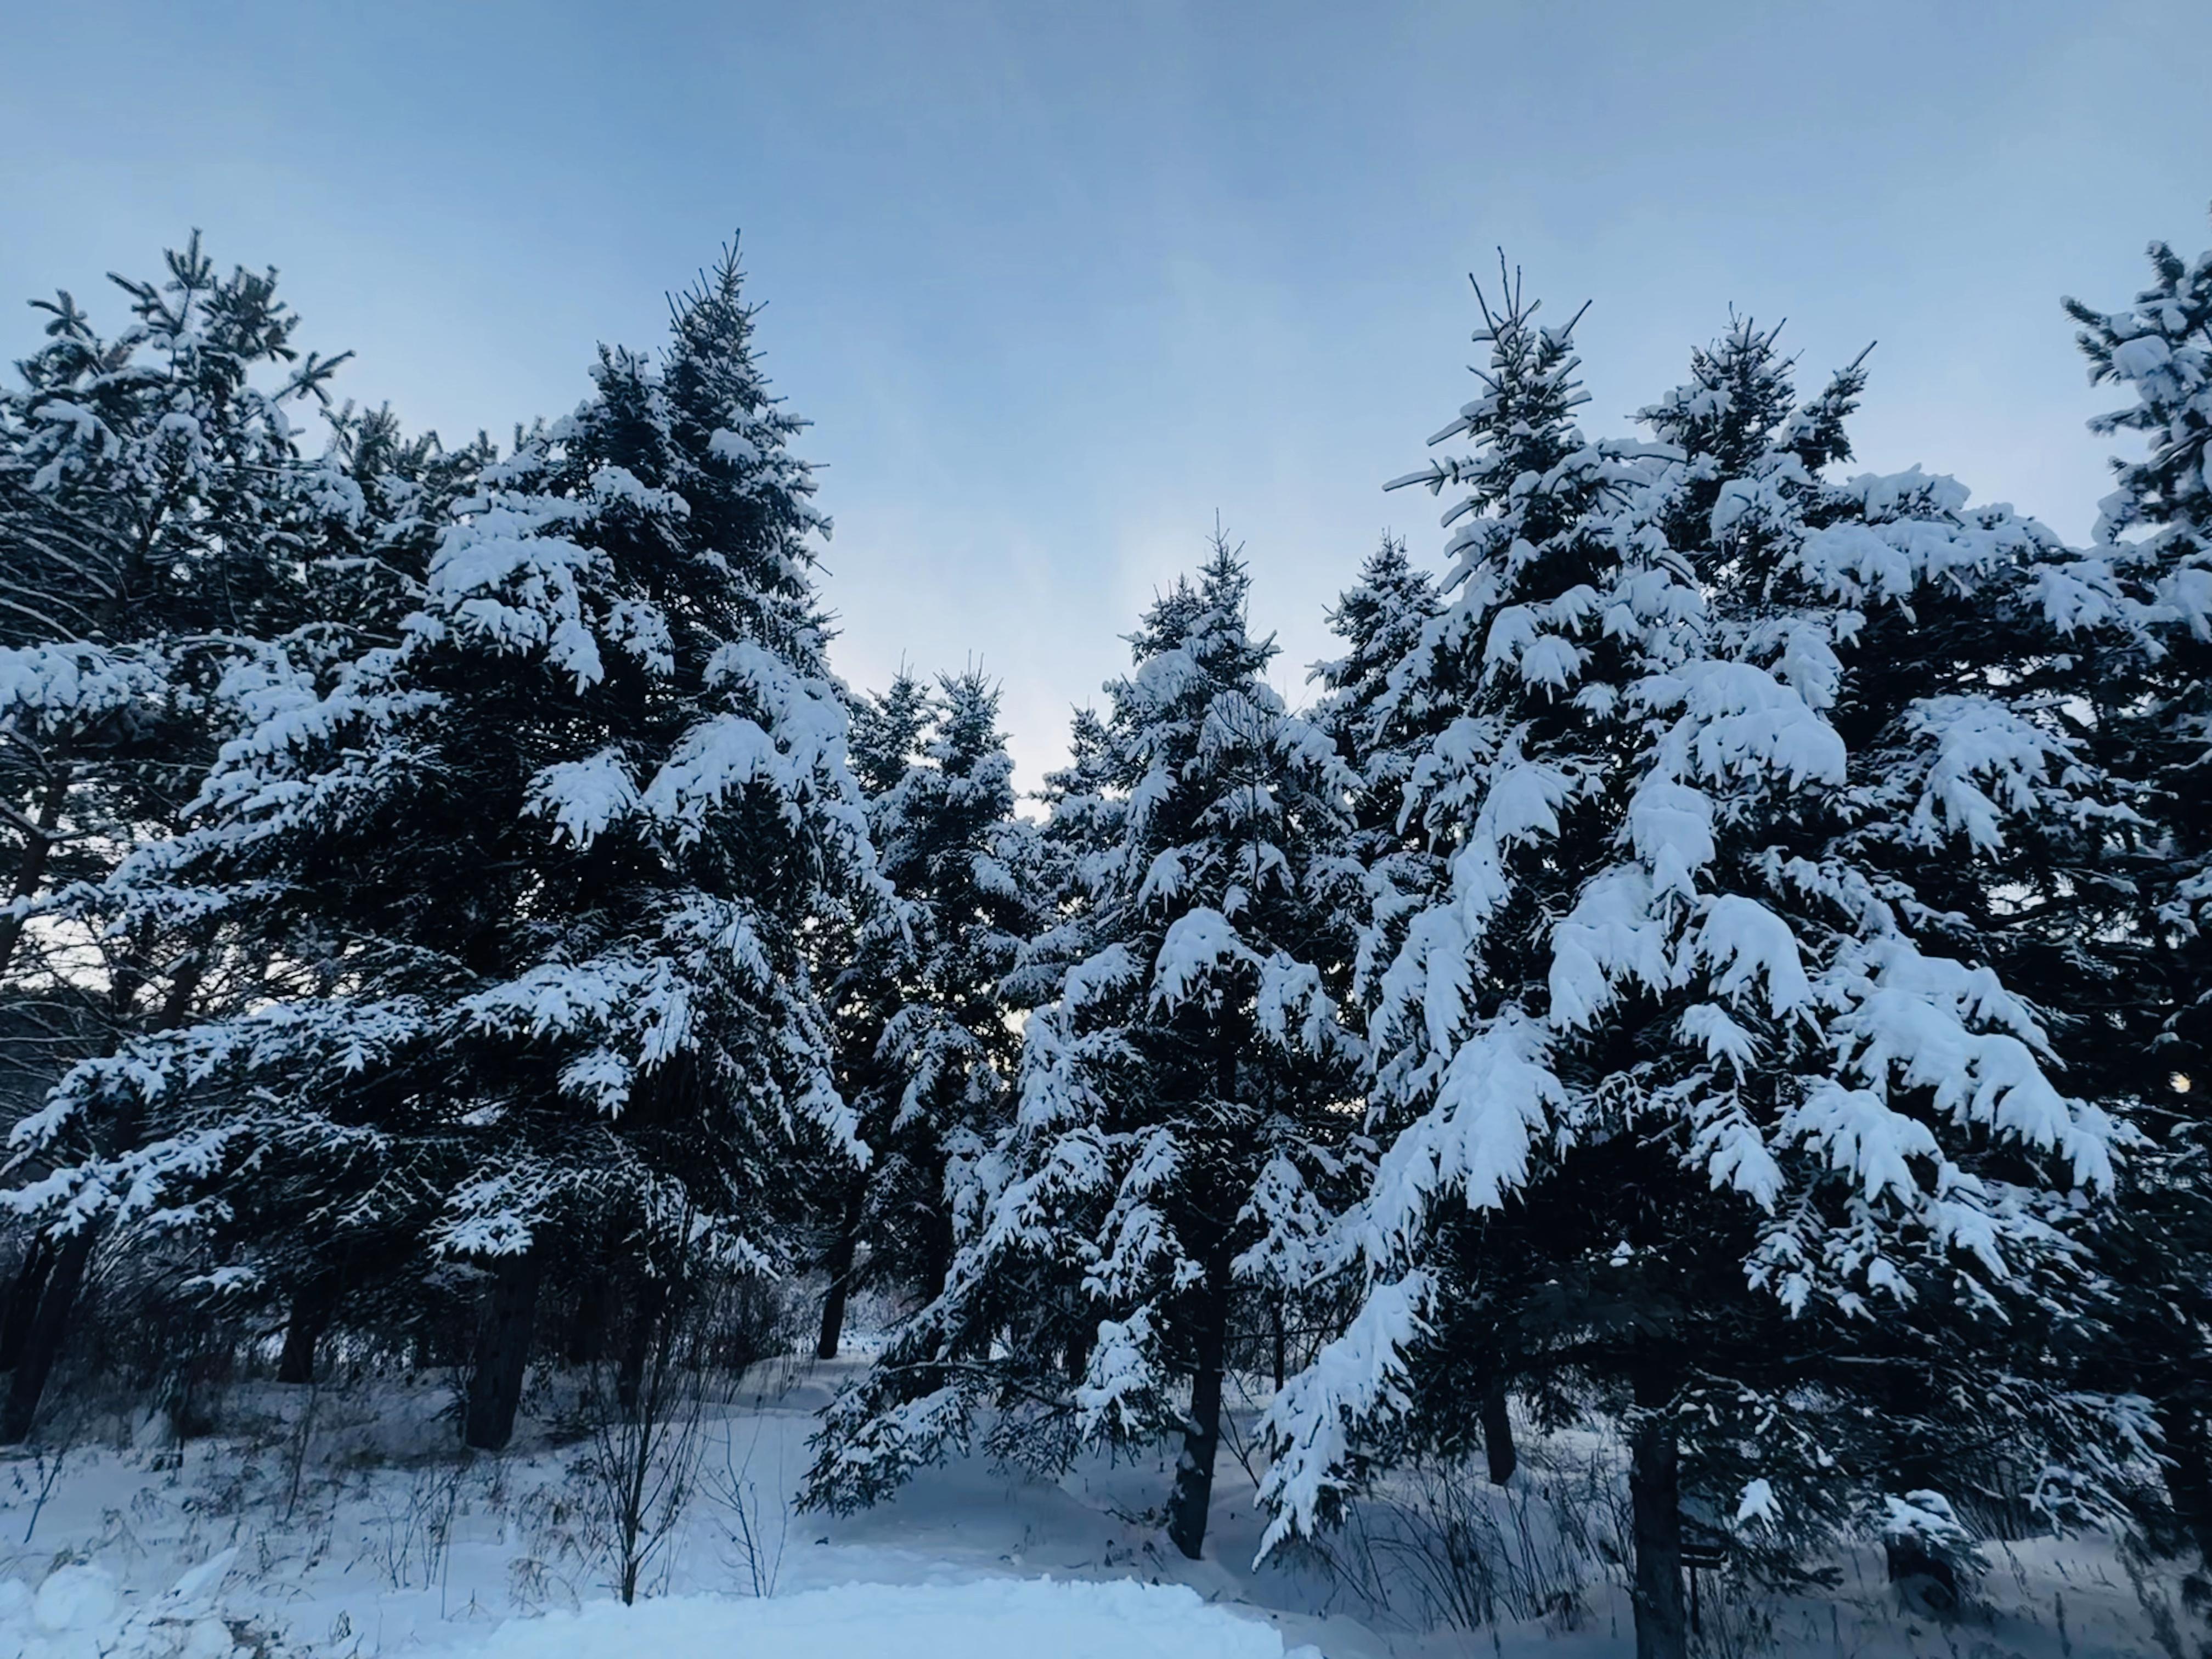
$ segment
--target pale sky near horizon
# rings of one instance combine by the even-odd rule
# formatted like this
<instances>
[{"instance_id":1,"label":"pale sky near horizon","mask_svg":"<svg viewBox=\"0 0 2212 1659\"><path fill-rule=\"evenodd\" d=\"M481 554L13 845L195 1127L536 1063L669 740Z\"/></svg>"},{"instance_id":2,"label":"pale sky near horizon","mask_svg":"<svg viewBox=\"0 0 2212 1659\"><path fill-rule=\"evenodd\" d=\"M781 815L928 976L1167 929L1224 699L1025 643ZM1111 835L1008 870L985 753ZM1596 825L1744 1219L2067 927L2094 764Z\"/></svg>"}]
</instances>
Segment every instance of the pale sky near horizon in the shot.
<instances>
[{"instance_id":1,"label":"pale sky near horizon","mask_svg":"<svg viewBox=\"0 0 2212 1659\"><path fill-rule=\"evenodd\" d=\"M1425 441L1472 392L1468 271L1494 270L1498 244L1562 315L1586 299L1587 429L1620 432L1735 310L1788 323L1808 382L1878 338L1858 438L1863 465L1944 471L2079 538L2092 522L2109 447L2081 424L2110 399L2087 386L2058 296L2120 305L2140 286L2151 237L2191 252L2212 240L2212 5L2179 0L1964 4L884 4L125 3L0 2L0 356L20 356L37 335L22 301L66 286L114 321L101 272L146 273L194 225L219 261L278 265L308 347L358 351L341 390L454 438L574 407L596 343L658 343L664 299L740 227L770 373L799 414L836 533L825 555L842 673L878 688L902 659L927 672L979 660L1000 679L1024 787L1063 750L1066 712L1127 663L1121 635L1155 588L1200 559L1217 511L1253 561L1255 623L1281 637L1276 683L1299 699L1305 665L1331 649L1322 611L1388 526L1434 561L1438 502L1380 484L1422 464Z\"/></svg>"}]
</instances>

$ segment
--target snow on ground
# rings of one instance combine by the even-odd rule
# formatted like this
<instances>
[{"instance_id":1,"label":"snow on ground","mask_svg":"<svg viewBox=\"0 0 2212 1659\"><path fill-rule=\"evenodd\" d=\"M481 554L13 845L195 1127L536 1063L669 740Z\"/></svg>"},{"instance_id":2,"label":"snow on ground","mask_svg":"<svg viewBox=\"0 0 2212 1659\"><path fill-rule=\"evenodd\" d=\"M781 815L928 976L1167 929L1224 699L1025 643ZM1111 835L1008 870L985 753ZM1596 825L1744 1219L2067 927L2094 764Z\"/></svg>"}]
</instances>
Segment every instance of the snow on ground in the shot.
<instances>
[{"instance_id":1,"label":"snow on ground","mask_svg":"<svg viewBox=\"0 0 2212 1659\"><path fill-rule=\"evenodd\" d=\"M624 1607L617 1601L505 1626L471 1652L471 1659L631 1659L635 1654L770 1654L803 1659L975 1659L977 1653L1014 1651L1046 1659L1285 1659L1278 1633L1206 1603L1191 1589L1123 1582L1100 1583L1000 1580L935 1588L856 1584L766 1601L695 1595ZM1316 1650L1305 1647L1291 1659L1316 1659Z\"/></svg>"},{"instance_id":2,"label":"snow on ground","mask_svg":"<svg viewBox=\"0 0 2212 1659\"><path fill-rule=\"evenodd\" d=\"M1160 1536L1157 1512L1171 1480L1172 1455L1085 1462L1056 1481L968 1461L926 1474L890 1503L849 1518L794 1513L790 1505L817 1410L857 1362L764 1367L709 1424L701 1488L629 1610L610 1600L608 1565L592 1540L574 1447L552 1444L541 1419L501 1458L455 1458L444 1386L236 1389L223 1407L224 1435L168 1447L155 1425L135 1449L108 1444L0 1461L0 1659L365 1659L416 1653L443 1659L678 1659L737 1652L797 1659L1012 1652L1023 1658L1432 1659L1483 1652L1498 1659L1593 1659L1632 1652L1630 1614L1616 1563L1592 1559L1576 1594L1543 1614L1471 1632L1427 1630L1403 1559L1382 1560L1401 1587L1386 1603L1309 1564L1251 1566L1261 1528L1249 1472L1224 1453L1205 1561L1186 1562ZM2121 1565L2099 1540L2018 1545L1996 1557L1974 1610L1950 1626L1904 1615L1871 1556L1849 1559L1841 1588L1819 1598L1730 1600L1705 1587L1711 1659L1750 1659L1759 1652L1853 1659L1927 1655L1978 1659L2095 1659L2160 1650Z\"/></svg>"}]
</instances>

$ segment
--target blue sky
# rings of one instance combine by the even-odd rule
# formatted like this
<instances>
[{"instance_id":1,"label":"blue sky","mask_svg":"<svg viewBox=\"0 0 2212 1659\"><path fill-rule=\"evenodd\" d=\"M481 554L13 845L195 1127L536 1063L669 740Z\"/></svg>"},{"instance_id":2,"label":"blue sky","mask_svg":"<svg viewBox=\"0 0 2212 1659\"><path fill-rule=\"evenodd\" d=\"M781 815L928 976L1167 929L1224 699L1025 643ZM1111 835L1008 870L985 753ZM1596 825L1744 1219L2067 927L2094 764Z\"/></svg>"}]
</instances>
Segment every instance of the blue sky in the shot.
<instances>
[{"instance_id":1,"label":"blue sky","mask_svg":"<svg viewBox=\"0 0 2212 1659\"><path fill-rule=\"evenodd\" d=\"M279 266L310 346L358 350L343 388L453 436L573 406L596 342L655 343L664 296L741 226L772 373L801 414L837 532L826 559L845 674L878 686L902 658L927 671L980 660L1000 678L1025 784L1060 751L1066 711L1127 661L1119 639L1155 586L1197 560L1217 510L1254 560L1256 620L1280 634L1285 691L1328 646L1321 610L1387 525L1431 557L1442 541L1428 496L1381 494L1469 394L1470 271L1493 268L1499 243L1556 309L1594 301L1582 330L1595 429L1619 429L1737 309L1788 324L1809 379L1878 338L1859 447L1868 465L1926 465L2083 535L2106 477L2059 295L2124 301L2153 235L2194 250L2212 236L2212 6L2196 3L1337 5L1271 4L121 4L0 0L7 71L0 100L0 299L100 289L106 269L143 273L193 225L219 259ZM16 356L35 336L29 312L0 307L0 352Z\"/></svg>"}]
</instances>

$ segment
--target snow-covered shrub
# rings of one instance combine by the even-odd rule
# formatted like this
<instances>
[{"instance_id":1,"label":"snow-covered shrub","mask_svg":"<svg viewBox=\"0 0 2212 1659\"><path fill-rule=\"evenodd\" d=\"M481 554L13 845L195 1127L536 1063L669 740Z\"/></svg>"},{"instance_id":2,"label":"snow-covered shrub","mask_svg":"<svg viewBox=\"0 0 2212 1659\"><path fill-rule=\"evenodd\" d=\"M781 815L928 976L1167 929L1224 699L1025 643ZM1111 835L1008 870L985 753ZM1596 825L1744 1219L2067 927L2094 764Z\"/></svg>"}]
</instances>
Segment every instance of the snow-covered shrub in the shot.
<instances>
[{"instance_id":1,"label":"snow-covered shrub","mask_svg":"<svg viewBox=\"0 0 2212 1659\"><path fill-rule=\"evenodd\" d=\"M1890 1579L1905 1605L1912 1610L1944 1616L1956 1613L1972 1584L1988 1568L1973 1534L1946 1495L1926 1489L1887 1496L1880 1528Z\"/></svg>"},{"instance_id":2,"label":"snow-covered shrub","mask_svg":"<svg viewBox=\"0 0 2212 1659\"><path fill-rule=\"evenodd\" d=\"M234 1567L239 1552L232 1548L184 1574L167 1592L147 1601L127 1597L111 1573L97 1564L64 1563L49 1571L33 1590L17 1579L0 1580L0 1650L13 1659L278 1659L287 1650L278 1638L244 1620L227 1618L221 1593L222 1583Z\"/></svg>"}]
</instances>

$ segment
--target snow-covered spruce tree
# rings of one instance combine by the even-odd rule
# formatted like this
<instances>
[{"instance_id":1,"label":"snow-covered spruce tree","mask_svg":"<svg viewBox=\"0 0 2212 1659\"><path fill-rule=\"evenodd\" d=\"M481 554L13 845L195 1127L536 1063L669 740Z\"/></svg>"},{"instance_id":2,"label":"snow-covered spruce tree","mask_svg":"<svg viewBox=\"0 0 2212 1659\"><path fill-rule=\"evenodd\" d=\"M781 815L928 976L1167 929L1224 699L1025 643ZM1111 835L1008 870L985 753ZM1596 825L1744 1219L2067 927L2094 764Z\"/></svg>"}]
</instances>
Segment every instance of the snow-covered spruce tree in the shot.
<instances>
[{"instance_id":1,"label":"snow-covered spruce tree","mask_svg":"<svg viewBox=\"0 0 2212 1659\"><path fill-rule=\"evenodd\" d=\"M848 1297L864 1251L869 1279L937 1296L954 1248L946 1178L955 1163L969 1163L996 1131L1020 1046L999 990L1038 921L1036 830L1016 817L1011 762L998 726L998 690L974 669L930 687L903 672L883 696L855 706L852 744L854 769L869 795L869 820L881 875L897 902L876 908L833 992L840 1040L840 1085L873 1156L866 1168L832 1171L844 1197L829 1206L834 1222L817 1355L836 1356Z\"/></svg>"},{"instance_id":2,"label":"snow-covered spruce tree","mask_svg":"<svg viewBox=\"0 0 2212 1659\"><path fill-rule=\"evenodd\" d=\"M348 529L358 500L339 465L302 459L286 406L322 398L337 359L301 358L290 343L296 320L276 295L274 273L218 273L195 239L167 257L165 281L117 281L135 320L108 339L65 291L45 304L46 341L0 398L0 787L4 797L7 908L0 913L0 975L20 1036L40 1034L30 1069L52 1076L75 1059L107 1052L136 1029L174 1024L227 976L214 960L215 922L193 904L118 917L94 896L135 842L173 830L235 712L222 692L224 674L312 609L320 550ZM28 1433L101 1231L97 1214L71 1210L40 1218L12 1291L2 1361L12 1370L0 1441ZM21 1146L9 1168L19 1189L47 1172L47 1150ZM136 1132L127 1114L96 1131L106 1152L127 1152Z\"/></svg>"},{"instance_id":3,"label":"snow-covered spruce tree","mask_svg":"<svg viewBox=\"0 0 2212 1659\"><path fill-rule=\"evenodd\" d=\"M2038 1018L1913 890L1907 873L1935 852L1979 868L2008 827L2095 811L2057 736L1948 681L1885 683L1886 662L1856 649L1870 618L2004 572L2036 537L2002 515L1965 516L1948 484L1917 477L1824 486L1856 372L1796 416L1765 336L1742 330L1698 363L1698 383L1654 413L1662 447L1589 441L1577 428L1572 329L1543 330L1511 282L1479 337L1491 350L1482 393L1441 437L1469 436L1474 452L1401 481L1460 488L1444 619L1425 670L1455 713L1413 771L1415 817L1441 854L1436 885L1382 893L1375 910L1387 957L1370 1014L1374 1119L1386 1147L1339 1244L1367 1290L1348 1331L1281 1395L1271 1416L1270 1547L1325 1522L1373 1462L1415 1444L1464 1445L1502 1383L1548 1417L1594 1410L1622 1424L1630 1448L1638 1652L1652 1659L1685 1650L1680 1556L1684 1511L1774 1555L1895 1488L1892 1448L1869 1443L1861 1407L1904 1398L1905 1373L1940 1394L1913 1403L1923 1417L1970 1407L2094 1460L2102 1421L2076 1423L2008 1364L2025 1340L2004 1324L2063 1326L2073 1251L2059 1231L2082 1192L2110 1181L2110 1121L2053 1086Z\"/></svg>"},{"instance_id":4,"label":"snow-covered spruce tree","mask_svg":"<svg viewBox=\"0 0 2212 1659\"><path fill-rule=\"evenodd\" d=\"M1917 471L1823 483L1822 469L1850 458L1845 424L1863 383L1862 357L1800 411L1772 335L1739 319L1719 344L1693 358L1693 380L1644 417L1683 460L1671 471L1658 518L1669 545L1692 552L1721 649L1783 673L1799 636L1832 641L1835 670L1807 655L1795 683L1846 745L1849 775L1826 818L1808 813L1826 868L1852 870L1899 912L1919 951L1989 971L2033 1022L2025 1030L2048 1078L2094 1101L2113 1097L2085 1060L2110 1041L2111 982L2085 942L2106 932L2116 913L2105 852L2135 820L2096 763L2097 735L2083 692L2132 647L2125 607L2106 560L2069 552L2047 529L2002 507L1970 507L1963 487ZM1887 1510L1955 1513L1972 1534L2007 1536L2106 1507L2126 1488L2113 1459L2132 1434L2132 1414L2079 1391L2083 1357L2099 1352L2108 1291L2058 1249L2018 1255L1996 1317L1974 1285L1923 1279L1869 1332L1854 1317L1840 1339L1814 1338L1802 1314L1790 1334L1801 1351L1822 1340L1852 1356L1846 1382L1822 1376L1808 1395L1832 1409L1814 1450L1836 1461L1802 1472L1799 1486L1847 1498L1854 1480L1870 1512L1832 1517L1872 1522L1890 1545L1893 1573L1947 1570L1881 1521ZM1685 1471L1718 1488L1738 1475L1705 1449L1710 1434L1684 1434ZM2045 1468L2091 1476L2096 1487L2077 1503ZM2026 1181L2029 1169L2000 1161L2007 1179ZM1746 1472L1784 1485L1771 1467Z\"/></svg>"},{"instance_id":5,"label":"snow-covered spruce tree","mask_svg":"<svg viewBox=\"0 0 2212 1659\"><path fill-rule=\"evenodd\" d=\"M1410 560L1403 538L1387 534L1328 615L1329 628L1346 643L1343 656L1315 665L1309 675L1322 688L1312 719L1332 739L1358 782L1352 803L1353 831L1349 852L1364 882L1357 908L1374 924L1358 929L1351 1003L1362 1007L1372 1000L1375 976L1388 964L1396 923L1416 909L1443 878L1444 865L1414 811L1408 788L1421 757L1451 718L1449 702L1437 696L1442 679L1435 671L1448 629L1433 575ZM1513 1457L1503 1394L1492 1401L1486 1434L1495 1474L1502 1479Z\"/></svg>"},{"instance_id":6,"label":"snow-covered spruce tree","mask_svg":"<svg viewBox=\"0 0 2212 1659\"><path fill-rule=\"evenodd\" d=\"M1086 1443L1146 1443L1179 1430L1184 1444L1167 1516L1171 1540L1194 1558L1205 1534L1224 1373L1241 1296L1262 1304L1299 1290L1336 1171L1358 1044L1339 1021L1348 775L1321 732L1288 713L1262 676L1274 647L1247 629L1247 574L1237 553L1219 542L1196 583L1181 583L1155 603L1133 640L1136 672L1113 684L1107 777L1124 804L1117 843L1093 864L1091 902L1073 921L1088 949L1027 1023L1014 1122L976 1170L977 1192L942 1295L902 1330L881 1363L830 1413L809 1490L815 1503L868 1502L963 1436L986 1403L1000 1409L993 1443L1004 1449L1042 1427L1053 1457Z\"/></svg>"},{"instance_id":7,"label":"snow-covered spruce tree","mask_svg":"<svg viewBox=\"0 0 2212 1659\"><path fill-rule=\"evenodd\" d=\"M271 694L286 702L331 691L362 654L397 644L406 619L422 604L430 563L460 501L472 495L495 453L486 440L449 451L432 432L407 436L389 407L359 412L349 405L331 416L331 442L313 483L333 505L319 544L303 570L302 594L291 625L233 667L220 686L229 730L246 730L258 723ZM314 1380L317 1353L342 1310L356 1327L399 1334L421 1317L420 1285L402 1268L412 1248L404 1235L316 1224L319 1194L288 1214L271 1193L248 1211L209 1213L191 1243L212 1261L233 1262L242 1250L258 1264L251 1274L228 1271L206 1281L212 1300L224 1311L283 1321L276 1380L301 1384ZM234 924L217 918L218 954L236 957L250 944L253 997L268 994L269 960L260 906L248 903ZM123 908L128 913L139 896L125 884ZM159 880L151 889L158 900L173 896ZM327 892L320 902L343 908Z\"/></svg>"},{"instance_id":8,"label":"snow-covered spruce tree","mask_svg":"<svg viewBox=\"0 0 2212 1659\"><path fill-rule=\"evenodd\" d=\"M861 908L838 916L830 951L833 980L828 1000L836 1042L835 1080L866 1135L879 1136L887 1116L881 1102L896 1089L878 1052L885 1028L906 999L901 972L911 969L911 908L902 902ZM903 666L881 696L856 694L848 702L848 759L872 821L881 815L883 802L916 763L933 713L927 684ZM830 1198L817 1208L825 1242L815 1247L826 1278L817 1346L817 1358L836 1358L860 1252L872 1171L877 1162L872 1145L869 1162L857 1170L827 1146L825 1169L814 1179Z\"/></svg>"},{"instance_id":9,"label":"snow-covered spruce tree","mask_svg":"<svg viewBox=\"0 0 2212 1659\"><path fill-rule=\"evenodd\" d=\"M1409 559L1403 538L1388 535L1362 565L1358 583L1341 594L1328 615L1328 626L1346 646L1343 656L1315 665L1310 676L1323 690L1311 718L1331 736L1360 784L1354 805L1358 854L1369 863L1395 849L1407 837L1403 818L1407 783L1437 724L1424 666L1430 634L1441 609L1433 576Z\"/></svg>"},{"instance_id":10,"label":"snow-covered spruce tree","mask_svg":"<svg viewBox=\"0 0 2212 1659\"><path fill-rule=\"evenodd\" d=\"M2210 1571L2212 1565L2212 251L2186 261L2161 242L2149 249L2154 279L2130 307L2107 313L2068 300L2094 381L2124 389L2135 401L2091 422L2095 431L2140 438L2142 453L2113 461L2118 487L2103 503L2094 543L2136 609L2144 647L2126 661L2103 661L2079 693L2096 705L2105 763L2125 781L2141 822L2116 849L2112 869L2131 902L2119 925L2085 933L2086 954L2124 994L2108 1000L2115 1018L2082 1058L2112 1092L2139 1100L2154 1151L2136 1161L2120 1222L2106 1242L2124 1297L2113 1357L2121 1359L2121 1380L2153 1398L2160 1424L2170 1513Z\"/></svg>"},{"instance_id":11,"label":"snow-covered spruce tree","mask_svg":"<svg viewBox=\"0 0 2212 1659\"><path fill-rule=\"evenodd\" d=\"M872 876L862 802L846 765L844 703L826 667L812 582L812 480L788 443L801 426L767 392L734 252L673 306L672 339L660 360L603 351L591 400L495 468L444 534L397 642L348 663L327 687L305 677L258 686L258 725L225 747L185 836L140 854L124 876L149 906L189 886L219 889L273 963L266 1000L229 1018L134 1042L112 1060L77 1066L18 1139L59 1148L101 1116L129 1109L159 1130L126 1158L88 1148L28 1195L55 1212L111 1212L137 1230L222 1226L234 1252L217 1274L247 1279L288 1259L282 1234L331 1238L324 1260L477 1263L491 1282L464 1424L470 1444L496 1448L512 1432L541 1280L557 1255L611 1258L638 1301L699 1260L744 1267L775 1261L801 1207L793 1141L819 1134L861 1154L832 1082L830 1024L814 991L809 931Z\"/></svg>"},{"instance_id":12,"label":"snow-covered spruce tree","mask_svg":"<svg viewBox=\"0 0 2212 1659\"><path fill-rule=\"evenodd\" d=\"M1083 923L1115 865L1129 804L1112 780L1116 762L1112 735L1095 709L1085 707L1072 712L1066 765L1045 775L1036 798L1046 813L1036 835L1038 930L1026 943L1000 990L1011 1010L1024 1012L1054 998L1066 969L1086 954Z\"/></svg>"},{"instance_id":13,"label":"snow-covered spruce tree","mask_svg":"<svg viewBox=\"0 0 2212 1659\"><path fill-rule=\"evenodd\" d=\"M137 320L116 339L103 338L66 291L36 307L48 314L47 345L17 366L21 382L0 398L0 643L5 650L4 710L10 731L0 777L9 801L9 908L0 918L0 975L13 972L40 892L103 871L147 823L169 823L211 752L204 714L210 682L241 644L275 631L301 598L295 569L313 548L320 520L307 492L285 403L319 396L339 359L300 358L289 343L296 320L275 295L274 273L219 275L195 239L168 256L166 283L118 282Z\"/></svg>"}]
</instances>

